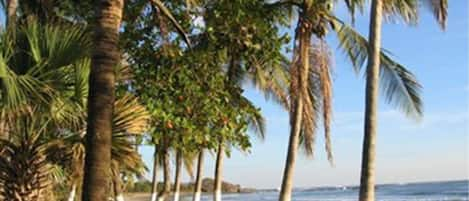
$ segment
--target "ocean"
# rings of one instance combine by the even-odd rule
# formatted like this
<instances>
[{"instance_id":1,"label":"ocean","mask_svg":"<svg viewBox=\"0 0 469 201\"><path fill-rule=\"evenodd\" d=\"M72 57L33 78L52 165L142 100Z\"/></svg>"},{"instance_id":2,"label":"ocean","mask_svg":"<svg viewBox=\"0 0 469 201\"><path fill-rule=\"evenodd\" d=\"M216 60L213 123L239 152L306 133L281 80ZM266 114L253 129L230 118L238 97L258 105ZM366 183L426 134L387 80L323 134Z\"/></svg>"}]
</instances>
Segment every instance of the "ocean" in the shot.
<instances>
[{"instance_id":1,"label":"ocean","mask_svg":"<svg viewBox=\"0 0 469 201\"><path fill-rule=\"evenodd\" d=\"M398 184L392 184L378 185L376 189L376 197L377 201L469 201L469 181L450 181L448 182L430 182L420 183ZM358 196L358 186L352 186L350 187L332 187L310 188L295 189L293 193L292 201L356 201ZM278 201L278 192L265 190L253 193L239 194L227 194L223 195L223 201ZM201 201L212 201L212 197L209 195L204 195ZM191 201L191 198L185 197L182 201Z\"/></svg>"}]
</instances>

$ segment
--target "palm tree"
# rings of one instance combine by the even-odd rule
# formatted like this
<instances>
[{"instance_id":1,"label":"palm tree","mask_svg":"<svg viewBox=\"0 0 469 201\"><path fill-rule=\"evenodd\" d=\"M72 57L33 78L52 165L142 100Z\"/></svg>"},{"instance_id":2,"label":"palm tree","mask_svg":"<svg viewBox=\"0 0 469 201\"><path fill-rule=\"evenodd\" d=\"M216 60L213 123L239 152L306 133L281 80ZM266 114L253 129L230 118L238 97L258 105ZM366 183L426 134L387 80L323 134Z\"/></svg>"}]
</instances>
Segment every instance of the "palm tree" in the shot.
<instances>
[{"instance_id":1,"label":"palm tree","mask_svg":"<svg viewBox=\"0 0 469 201\"><path fill-rule=\"evenodd\" d=\"M49 136L51 132L55 134L57 130L64 129L74 130L82 122L81 115L83 107L76 101L69 101L75 98L74 88L80 88L79 77L75 70L79 69L88 62L89 41L87 35L80 26L70 26L61 24L53 25L41 25L33 20L25 24L18 25L16 31L9 29L2 33L0 42L2 70L0 78L2 82L2 98L0 98L1 110L1 121L3 133L9 135L9 139L15 139L19 134L14 132L17 120L24 115L29 115L36 123L41 122L50 132L46 132L39 140L57 137ZM33 125L23 125L27 127Z\"/></svg>"},{"instance_id":2,"label":"palm tree","mask_svg":"<svg viewBox=\"0 0 469 201\"><path fill-rule=\"evenodd\" d=\"M375 150L377 127L377 107L379 75L381 40L381 34L382 12L383 9L382 0L372 0L371 7L369 42L370 41L368 53L369 54L367 68L366 86L365 132L363 147L364 147L362 155L362 167L359 198L360 201L372 201L375 199L374 190L374 181L375 177L374 174L375 170L374 166L375 162Z\"/></svg>"},{"instance_id":3,"label":"palm tree","mask_svg":"<svg viewBox=\"0 0 469 201\"><path fill-rule=\"evenodd\" d=\"M124 171L137 175L141 175L145 170L144 163L141 158L130 139L143 133L147 129L149 121L149 115L143 106L139 104L136 98L130 95L125 95L114 102L114 109L112 129L112 144L111 155L112 163L111 167L112 177L112 181L114 189L114 196L116 200L123 200L121 174ZM71 187L69 200L74 200L77 186L79 186L83 174L82 169L84 162L85 155L84 150L84 140L86 133L76 132L62 140L66 142L66 146L61 148L68 156L62 160L66 161L65 167L69 170L70 174L69 182Z\"/></svg>"},{"instance_id":4,"label":"palm tree","mask_svg":"<svg viewBox=\"0 0 469 201\"><path fill-rule=\"evenodd\" d=\"M7 7L7 16L6 21L7 27L13 27L15 25L16 21L16 17L18 5L18 0L8 0L6 1Z\"/></svg>"},{"instance_id":5,"label":"palm tree","mask_svg":"<svg viewBox=\"0 0 469 201\"><path fill-rule=\"evenodd\" d=\"M107 192L108 178L110 178L111 146L111 133L112 127L111 122L113 110L115 77L113 68L118 64L121 58L117 45L119 37L119 31L124 4L124 0L107 0L97 2L96 25L94 29L95 34L94 39L95 48L92 55L92 67L90 75L90 87L88 99L88 108L87 141L85 163L85 172L83 190L83 201L107 200ZM150 1L156 5L164 15L169 18L181 35L185 36L183 31L174 18L161 1L157 0Z\"/></svg>"},{"instance_id":6,"label":"palm tree","mask_svg":"<svg viewBox=\"0 0 469 201\"><path fill-rule=\"evenodd\" d=\"M363 144L360 185L359 198L360 201L371 201L375 200L375 161L376 151L377 125L378 96L380 65L381 35L381 27L383 12L388 15L391 14L396 13L395 10L406 10L403 8L397 8L391 3L385 3L381 0L373 0L371 3L371 9L369 35L369 40L367 70L366 84L365 113L364 138ZM426 5L430 5L442 28L445 28L446 18L447 0L436 0ZM417 1L409 9L416 9ZM408 21L409 20L404 14L403 18ZM396 12L400 14L404 12ZM420 111L417 111L420 116Z\"/></svg>"},{"instance_id":7,"label":"palm tree","mask_svg":"<svg viewBox=\"0 0 469 201\"><path fill-rule=\"evenodd\" d=\"M31 118L35 111L30 114L23 116L17 119L16 125L12 129L12 141L0 139L0 176L0 197L7 200L18 201L30 201L47 199L52 190L51 181L52 164L48 159L49 153L56 145L60 141L54 140L44 140L42 136L47 132L45 124L48 122L36 122Z\"/></svg>"},{"instance_id":8,"label":"palm tree","mask_svg":"<svg viewBox=\"0 0 469 201\"><path fill-rule=\"evenodd\" d=\"M327 30L323 17L328 11L324 2L316 2L312 0L305 0L299 5L301 10L298 21L295 39L297 41L294 52L295 53L290 72L290 126L291 126L289 143L279 201L289 201L291 198L291 193L293 185L293 172L298 148L301 138L307 153L312 155L313 151L313 145L318 111L323 111L323 117L325 130L326 144L326 150L328 153L328 159L332 161L331 147L329 137L330 114L331 112L331 84L329 74L329 67L327 63L322 63L323 65L310 66L310 57L313 55L317 56L324 55L324 48L317 51L311 49L311 36L316 35L320 43ZM314 90L315 83L319 83L319 90ZM319 78L313 77L314 72L318 72ZM321 61L323 57L317 57L313 59ZM321 54L311 54L315 52Z\"/></svg>"},{"instance_id":9,"label":"palm tree","mask_svg":"<svg viewBox=\"0 0 469 201\"><path fill-rule=\"evenodd\" d=\"M86 143L85 168L82 195L84 201L108 200L108 194L109 178L111 178L111 157L112 135L112 121L115 87L115 80L114 67L118 65L121 59L118 48L119 30L122 17L122 11L124 4L124 0L106 0L102 1L96 1L96 21L94 29L94 50L92 54L92 60L89 82L88 113Z\"/></svg>"},{"instance_id":10,"label":"palm tree","mask_svg":"<svg viewBox=\"0 0 469 201\"><path fill-rule=\"evenodd\" d=\"M304 27L314 30L311 33L321 38L331 30L335 32L339 41L340 45L352 63L355 70L359 73L368 56L368 43L366 39L359 34L351 27L333 15L332 11L334 1L296 0L283 0L266 5L272 9L279 9L285 13L290 14L294 8L299 11L299 20L295 37L298 42L295 47L293 65L297 65L296 62L301 63L302 53L306 48L301 48L302 36L299 32L301 28L301 19L305 18L313 23L314 26L309 25ZM400 109L407 114L419 114L421 111L421 102L419 92L421 87L413 74L400 64L392 60L385 50L381 50L379 54L382 61L380 67L381 71L380 75L383 82L381 88L386 96L387 101ZM384 10L391 15L400 15L405 20L410 22L415 20L415 12L416 1L385 1ZM286 189L282 191L280 200L291 200L291 185L292 171L289 170L294 162L294 158L295 153L290 153L297 148L297 143L291 141L298 141L295 136L293 131L290 136L289 155L293 157L287 157L287 161L282 184ZM353 18L356 9L363 10L366 1L360 0L345 0L345 3ZM311 134L301 132L300 141L305 145L312 145L310 140L314 139ZM325 105L329 107L322 107L323 115L324 125L329 125L330 115L327 115L330 108L330 104ZM295 86L299 79L294 76L299 70L292 72L291 82L291 86ZM296 108L291 107L290 119L295 119L296 125L300 124L293 116ZM438 19L446 19L446 12L442 12L436 15ZM328 97L327 93L314 93L315 90L310 89L309 91L321 96ZM329 153L329 159L331 159L330 144L326 142L326 149ZM303 90L300 86L291 87L290 94L296 89ZM290 105L295 105L295 99L299 99L293 95ZM326 141L328 141L328 126L325 126ZM431 10L442 11L433 5ZM308 107L314 110L320 109L320 107ZM314 119L311 119L309 124L314 123ZM305 108L302 112L310 110ZM307 151L312 148L305 147ZM314 5L308 9L308 5ZM296 114L298 120L300 115ZM292 124L292 131L295 127Z\"/></svg>"}]
</instances>

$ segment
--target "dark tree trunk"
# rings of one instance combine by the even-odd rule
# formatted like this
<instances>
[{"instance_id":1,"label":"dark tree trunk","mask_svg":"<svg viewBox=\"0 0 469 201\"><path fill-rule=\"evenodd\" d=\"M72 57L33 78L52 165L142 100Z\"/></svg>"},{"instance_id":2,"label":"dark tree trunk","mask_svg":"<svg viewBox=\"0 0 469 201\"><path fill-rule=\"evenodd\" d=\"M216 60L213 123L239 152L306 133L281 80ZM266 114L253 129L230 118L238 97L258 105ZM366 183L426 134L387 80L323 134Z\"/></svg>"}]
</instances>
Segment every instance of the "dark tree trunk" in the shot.
<instances>
[{"instance_id":1,"label":"dark tree trunk","mask_svg":"<svg viewBox=\"0 0 469 201\"><path fill-rule=\"evenodd\" d=\"M163 188L159 194L158 199L158 201L167 201L167 197L168 198L171 191L171 187L170 170L170 159L168 147L167 149L166 147L162 156L163 158L163 168L164 184Z\"/></svg>"},{"instance_id":2,"label":"dark tree trunk","mask_svg":"<svg viewBox=\"0 0 469 201\"><path fill-rule=\"evenodd\" d=\"M156 145L155 146L154 150L153 167L152 185L151 197L151 201L156 201L158 196L157 197L158 189L158 151Z\"/></svg>"},{"instance_id":3,"label":"dark tree trunk","mask_svg":"<svg viewBox=\"0 0 469 201\"><path fill-rule=\"evenodd\" d=\"M218 146L215 171L214 192L213 190L214 196L214 201L221 201L222 199L222 181L223 175L224 151L224 143L222 140Z\"/></svg>"},{"instance_id":4,"label":"dark tree trunk","mask_svg":"<svg viewBox=\"0 0 469 201\"><path fill-rule=\"evenodd\" d=\"M182 166L182 155L181 151L177 151L176 158L176 169L174 185L175 185L174 190L174 201L179 201L180 191L181 174Z\"/></svg>"},{"instance_id":5,"label":"dark tree trunk","mask_svg":"<svg viewBox=\"0 0 469 201\"><path fill-rule=\"evenodd\" d=\"M366 93L364 137L362 155L362 161L359 198L360 201L375 201L375 157L376 153L375 148L377 132L377 112L378 100L379 76L380 60L381 38L382 8L382 0L373 0L371 6L370 26L369 41L370 45L368 50L369 54L367 66Z\"/></svg>"},{"instance_id":6,"label":"dark tree trunk","mask_svg":"<svg viewBox=\"0 0 469 201\"><path fill-rule=\"evenodd\" d=\"M203 171L204 153L204 149L200 150L198 157L198 161L197 168L196 178L194 190L193 201L200 201L201 194L202 188L202 182L203 174L202 176Z\"/></svg>"},{"instance_id":7,"label":"dark tree trunk","mask_svg":"<svg viewBox=\"0 0 469 201\"><path fill-rule=\"evenodd\" d=\"M83 201L104 201L109 199L109 180L111 177L111 152L112 130L112 120L114 100L115 80L114 69L120 60L120 54L118 49L119 31L122 16L123 0L100 0L96 1L96 22L94 28L94 50L92 54L92 61L89 84L87 134L86 135L86 150L84 178L82 197Z\"/></svg>"}]
</instances>

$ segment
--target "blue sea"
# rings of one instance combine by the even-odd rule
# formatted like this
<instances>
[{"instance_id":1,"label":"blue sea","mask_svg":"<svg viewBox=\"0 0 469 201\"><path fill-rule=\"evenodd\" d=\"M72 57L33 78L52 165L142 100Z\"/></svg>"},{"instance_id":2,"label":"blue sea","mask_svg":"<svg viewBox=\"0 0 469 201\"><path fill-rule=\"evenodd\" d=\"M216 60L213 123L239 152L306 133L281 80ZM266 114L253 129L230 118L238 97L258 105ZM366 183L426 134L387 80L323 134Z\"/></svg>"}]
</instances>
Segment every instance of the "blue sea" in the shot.
<instances>
[{"instance_id":1,"label":"blue sea","mask_svg":"<svg viewBox=\"0 0 469 201\"><path fill-rule=\"evenodd\" d=\"M432 182L420 183L398 184L392 184L378 185L376 188L376 197L377 201L469 201L469 181L451 181L449 182ZM358 187L354 186L348 187L332 187L310 188L295 189L293 193L292 201L356 201L358 196ZM227 194L223 195L223 201L278 201L278 192L265 190L253 193L239 194ZM213 199L208 194L202 197L202 201L210 201ZM186 198L187 201L192 200Z\"/></svg>"}]
</instances>

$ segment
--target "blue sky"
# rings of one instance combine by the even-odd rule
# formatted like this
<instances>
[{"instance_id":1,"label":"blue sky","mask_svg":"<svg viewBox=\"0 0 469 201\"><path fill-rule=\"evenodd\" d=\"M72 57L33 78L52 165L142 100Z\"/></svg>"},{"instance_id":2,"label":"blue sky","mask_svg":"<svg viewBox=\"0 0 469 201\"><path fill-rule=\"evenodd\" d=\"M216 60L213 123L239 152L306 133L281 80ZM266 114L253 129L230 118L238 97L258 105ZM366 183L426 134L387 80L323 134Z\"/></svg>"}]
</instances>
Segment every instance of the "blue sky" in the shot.
<instances>
[{"instance_id":1,"label":"blue sky","mask_svg":"<svg viewBox=\"0 0 469 201\"><path fill-rule=\"evenodd\" d=\"M408 27L401 23L386 23L383 28L383 47L393 52L397 60L413 71L424 86L423 95L425 107L425 115L421 123L411 120L385 104L382 98L379 108L379 132L377 144L377 174L376 179L378 183L395 183L418 181L463 179L468 177L468 140L467 136L468 128L468 52L468 1L450 1L448 26L446 32L441 31L428 11L422 8L420 24L416 27ZM296 187L307 186L336 185L358 184L359 180L361 148L363 131L364 91L365 83L362 75L356 75L340 50L336 51L337 41L331 36L328 41L334 52L334 117L332 131L332 139L335 158L335 166L331 167L326 160L321 131L317 141L315 159L300 156L296 166L294 182ZM287 148L289 129L287 113L274 103L265 101L262 95L253 89L248 89L245 94L260 108L267 119L267 139L263 142L255 141L250 155L235 152L225 163L224 172L225 180L246 186L262 188L275 188L280 186ZM362 34L367 35L368 15L357 17L356 27ZM206 159L205 176L213 178L214 155ZM148 165L150 165L152 148L143 148L142 152ZM344 10L338 7L337 13L344 18L348 18Z\"/></svg>"}]
</instances>

